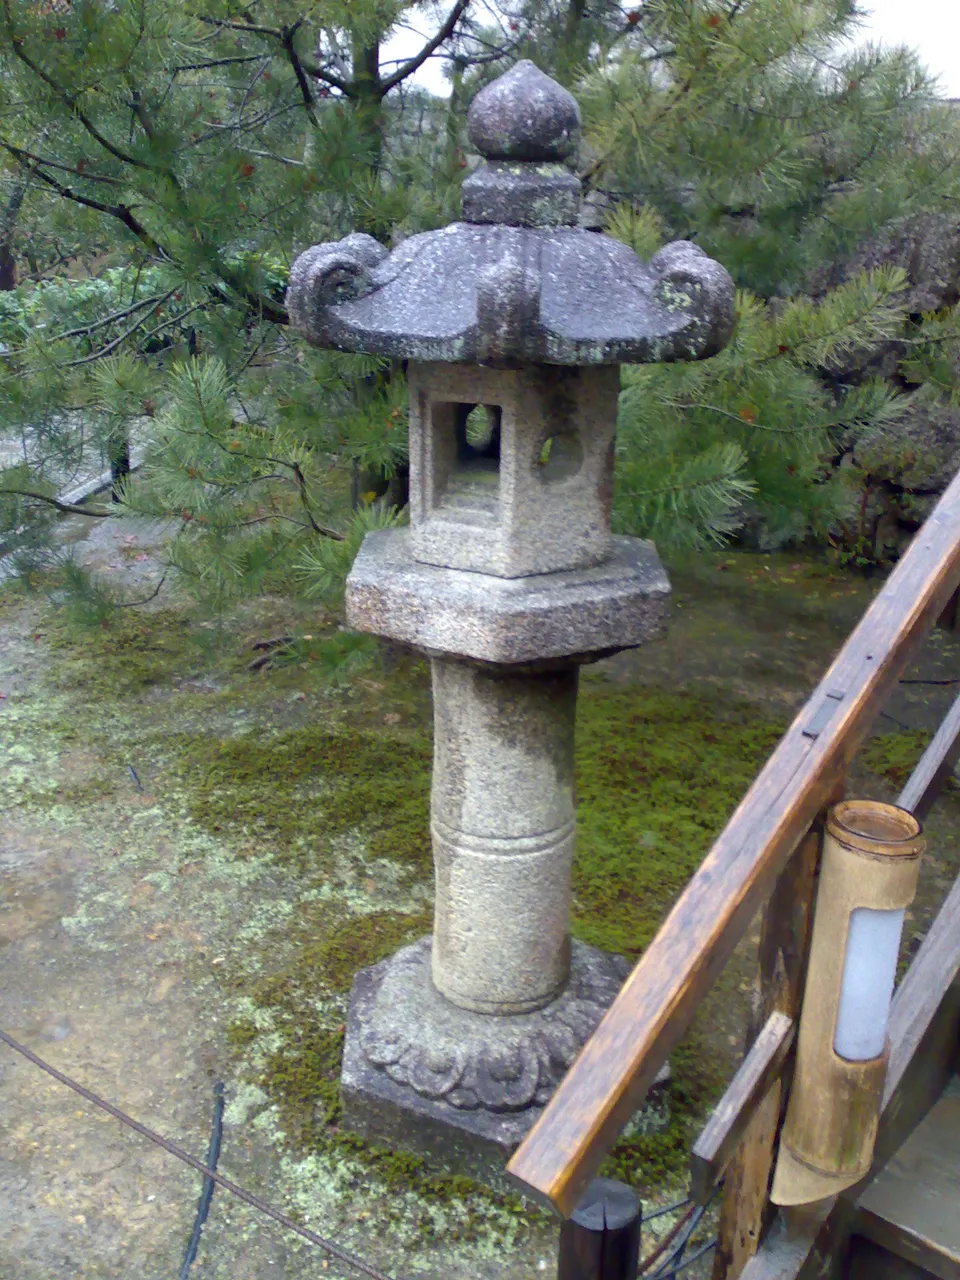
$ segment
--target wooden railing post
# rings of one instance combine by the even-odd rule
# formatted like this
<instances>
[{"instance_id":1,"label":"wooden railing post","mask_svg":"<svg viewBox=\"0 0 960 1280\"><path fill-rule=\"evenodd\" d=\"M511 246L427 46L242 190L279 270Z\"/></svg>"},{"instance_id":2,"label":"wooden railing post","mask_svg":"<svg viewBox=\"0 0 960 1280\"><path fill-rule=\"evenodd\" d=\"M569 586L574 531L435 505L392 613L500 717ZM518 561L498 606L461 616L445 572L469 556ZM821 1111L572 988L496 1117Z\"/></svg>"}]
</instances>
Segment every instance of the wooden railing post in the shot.
<instances>
[{"instance_id":1,"label":"wooden railing post","mask_svg":"<svg viewBox=\"0 0 960 1280\"><path fill-rule=\"evenodd\" d=\"M759 953L759 992L747 1039L751 1042L774 1012L798 1020L809 953L823 825L819 819L801 841L778 881L763 915ZM761 1102L726 1173L712 1280L736 1280L757 1250L769 1212L769 1189L775 1161L777 1137L785 1104L787 1081L782 1077L774 1082ZM842 796L842 787L838 787L835 800Z\"/></svg>"},{"instance_id":2,"label":"wooden railing post","mask_svg":"<svg viewBox=\"0 0 960 1280\"><path fill-rule=\"evenodd\" d=\"M588 1188L586 1194L570 1218L561 1226L558 1280L637 1280L641 1234L641 1204L634 1192L624 1184L610 1179L596 1179Z\"/></svg>"}]
</instances>

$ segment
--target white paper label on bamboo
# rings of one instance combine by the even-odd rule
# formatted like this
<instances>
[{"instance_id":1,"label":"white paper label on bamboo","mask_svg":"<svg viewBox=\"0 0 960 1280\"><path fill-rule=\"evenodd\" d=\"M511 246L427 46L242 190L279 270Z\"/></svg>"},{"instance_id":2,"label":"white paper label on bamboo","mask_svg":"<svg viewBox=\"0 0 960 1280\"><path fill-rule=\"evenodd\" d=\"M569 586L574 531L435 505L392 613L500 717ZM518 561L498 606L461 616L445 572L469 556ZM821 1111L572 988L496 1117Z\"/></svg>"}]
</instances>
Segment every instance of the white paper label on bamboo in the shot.
<instances>
[{"instance_id":1,"label":"white paper label on bamboo","mask_svg":"<svg viewBox=\"0 0 960 1280\"><path fill-rule=\"evenodd\" d=\"M880 1056L884 1050L905 913L904 909L888 910L857 908L851 914L833 1049L840 1057L853 1062L869 1061Z\"/></svg>"}]
</instances>

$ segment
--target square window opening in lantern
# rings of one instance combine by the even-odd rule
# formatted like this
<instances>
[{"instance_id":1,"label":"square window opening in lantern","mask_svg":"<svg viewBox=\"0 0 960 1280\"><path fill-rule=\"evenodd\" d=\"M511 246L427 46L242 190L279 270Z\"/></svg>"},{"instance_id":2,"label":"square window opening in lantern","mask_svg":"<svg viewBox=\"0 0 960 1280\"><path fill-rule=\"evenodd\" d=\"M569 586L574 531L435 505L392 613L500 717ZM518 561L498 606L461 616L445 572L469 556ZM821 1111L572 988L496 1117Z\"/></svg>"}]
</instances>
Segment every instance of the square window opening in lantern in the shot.
<instances>
[{"instance_id":1,"label":"square window opening in lantern","mask_svg":"<svg viewBox=\"0 0 960 1280\"><path fill-rule=\"evenodd\" d=\"M502 410L500 405L435 402L433 408L435 430L445 433L454 447L440 452L450 462L436 478L436 513L448 514L463 523L496 524L500 513L500 475Z\"/></svg>"}]
</instances>

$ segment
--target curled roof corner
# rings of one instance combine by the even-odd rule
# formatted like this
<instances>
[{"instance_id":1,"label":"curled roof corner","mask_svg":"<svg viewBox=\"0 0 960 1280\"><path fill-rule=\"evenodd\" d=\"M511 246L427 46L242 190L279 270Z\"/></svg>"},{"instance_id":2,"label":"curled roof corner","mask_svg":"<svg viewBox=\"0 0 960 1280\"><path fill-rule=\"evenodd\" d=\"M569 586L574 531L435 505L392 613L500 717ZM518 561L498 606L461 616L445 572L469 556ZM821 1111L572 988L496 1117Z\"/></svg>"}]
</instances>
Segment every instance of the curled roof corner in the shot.
<instances>
[{"instance_id":1,"label":"curled roof corner","mask_svg":"<svg viewBox=\"0 0 960 1280\"><path fill-rule=\"evenodd\" d=\"M294 262L287 299L293 322L314 345L416 360L511 365L542 363L581 366L699 359L718 353L731 338L734 316L734 285L727 271L691 242L670 243L645 265L630 248L608 235L578 228L581 184L565 163L576 151L581 116L575 98L527 60L484 88L474 99L468 118L471 140L487 159L464 184L464 221L407 239L391 252L369 236L357 234L307 250Z\"/></svg>"}]
</instances>

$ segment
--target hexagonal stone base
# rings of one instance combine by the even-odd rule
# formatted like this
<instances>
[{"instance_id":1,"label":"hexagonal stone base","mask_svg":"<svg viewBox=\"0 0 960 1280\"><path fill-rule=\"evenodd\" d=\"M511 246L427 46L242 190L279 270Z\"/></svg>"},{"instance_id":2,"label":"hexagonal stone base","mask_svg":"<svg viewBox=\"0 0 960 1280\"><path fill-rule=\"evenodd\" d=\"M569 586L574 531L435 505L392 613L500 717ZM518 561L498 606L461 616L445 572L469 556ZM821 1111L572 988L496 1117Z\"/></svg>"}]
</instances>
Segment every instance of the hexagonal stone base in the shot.
<instances>
[{"instance_id":1,"label":"hexagonal stone base","mask_svg":"<svg viewBox=\"0 0 960 1280\"><path fill-rule=\"evenodd\" d=\"M344 1126L379 1145L411 1151L425 1157L431 1169L470 1176L494 1187L507 1187L504 1165L540 1114L564 1074L614 998L629 967L623 959L574 941L572 946L571 977L565 993L543 1009L532 1013L502 1016L474 1013L449 1003L435 988L430 976L431 938L427 937L356 975L351 998L341 1078ZM658 1077L658 1087L631 1124L634 1131L654 1132L670 1119L663 1087L669 1079L669 1067Z\"/></svg>"},{"instance_id":2,"label":"hexagonal stone base","mask_svg":"<svg viewBox=\"0 0 960 1280\"><path fill-rule=\"evenodd\" d=\"M615 536L608 561L596 567L509 579L422 564L412 559L409 529L390 529L367 534L347 581L347 620L351 627L419 648L437 656L459 657L497 664L521 665L571 657L582 661L646 643L662 634L667 615L670 584L652 541Z\"/></svg>"}]
</instances>

